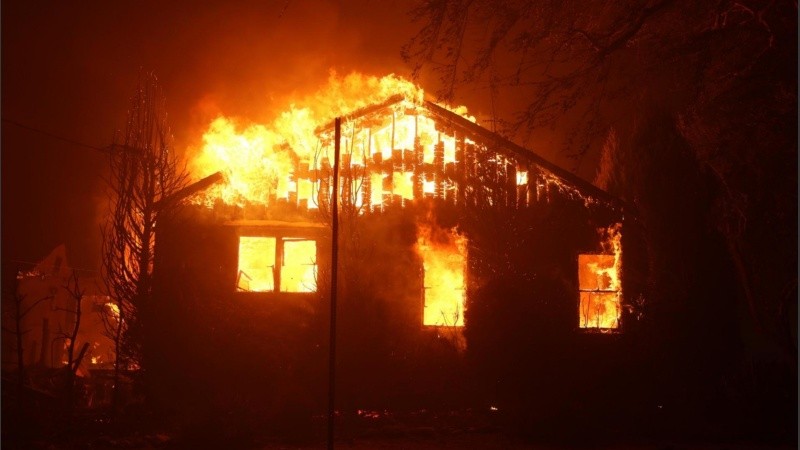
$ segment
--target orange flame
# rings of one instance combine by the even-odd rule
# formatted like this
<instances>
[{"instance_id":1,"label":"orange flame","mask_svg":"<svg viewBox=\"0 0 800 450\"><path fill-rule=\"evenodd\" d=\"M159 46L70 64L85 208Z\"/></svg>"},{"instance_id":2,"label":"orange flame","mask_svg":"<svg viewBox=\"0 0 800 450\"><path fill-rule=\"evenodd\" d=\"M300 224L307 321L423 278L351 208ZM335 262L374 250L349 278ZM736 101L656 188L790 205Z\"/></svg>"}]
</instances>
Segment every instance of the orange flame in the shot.
<instances>
[{"instance_id":1,"label":"orange flame","mask_svg":"<svg viewBox=\"0 0 800 450\"><path fill-rule=\"evenodd\" d=\"M622 294L621 277L621 224L618 223L600 231L604 234L603 249L607 254L583 254L578 257L580 294L580 319L579 324L581 328L593 328L609 330L618 328L621 310L621 298Z\"/></svg>"},{"instance_id":2,"label":"orange flame","mask_svg":"<svg viewBox=\"0 0 800 450\"><path fill-rule=\"evenodd\" d=\"M279 292L315 292L317 284L316 241L298 238L283 238L254 236L241 236L239 243L239 259L237 287L240 291L259 292L274 292L279 277Z\"/></svg>"},{"instance_id":3,"label":"orange flame","mask_svg":"<svg viewBox=\"0 0 800 450\"><path fill-rule=\"evenodd\" d=\"M407 80L391 75L380 78L353 73L344 77L332 73L327 86L297 103L302 106L291 105L268 125L250 124L228 117L217 117L203 135L201 147L188 166L197 179L221 170L226 176L227 183L209 189L197 200L210 206L218 199L229 205L243 206L248 203L270 206L275 201L296 198L297 203L312 209L318 207L316 197L320 190L319 171L333 160L332 145L324 145L316 132L335 118L359 109L383 102L399 94L404 99L401 107L396 108L389 121L370 125L358 130L352 121L342 133L342 153L350 168L363 167L377 160L390 161L395 150L416 152L419 144L424 164L434 162L437 144L443 146L443 163L455 162L455 138L438 132L432 119L405 111L421 103L424 95L423 90ZM364 179L370 179L372 189L369 198L354 197L354 204L382 205L385 198L399 197L408 200L414 199L412 172L401 167L385 172L364 174ZM473 121L463 106L453 110ZM424 192L433 193L432 183L427 180Z\"/></svg>"},{"instance_id":4,"label":"orange flame","mask_svg":"<svg viewBox=\"0 0 800 450\"><path fill-rule=\"evenodd\" d=\"M455 230L440 229L429 226L420 226L418 230L417 251L423 261L424 277L424 297L425 303L423 319L423 325L444 326L464 326L466 260L467 256L466 239Z\"/></svg>"}]
</instances>

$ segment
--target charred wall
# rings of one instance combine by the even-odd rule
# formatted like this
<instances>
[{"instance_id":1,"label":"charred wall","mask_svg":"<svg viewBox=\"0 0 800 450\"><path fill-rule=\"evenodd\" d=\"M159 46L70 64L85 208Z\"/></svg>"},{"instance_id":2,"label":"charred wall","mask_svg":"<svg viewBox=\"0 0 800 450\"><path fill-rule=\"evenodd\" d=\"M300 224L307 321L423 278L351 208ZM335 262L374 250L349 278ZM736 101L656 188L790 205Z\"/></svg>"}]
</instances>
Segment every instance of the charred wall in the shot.
<instances>
[{"instance_id":1,"label":"charred wall","mask_svg":"<svg viewBox=\"0 0 800 450\"><path fill-rule=\"evenodd\" d=\"M158 336L160 356L147 370L164 408L197 415L228 414L238 413L251 418L274 417L285 413L292 403L310 411L324 398L324 367L326 363L325 314L316 314L322 307L322 297L312 294L296 295L290 299L278 294L236 293L238 228L226 225L210 211L195 207L188 207L159 224L154 275L154 296L161 312L154 334Z\"/></svg>"},{"instance_id":2,"label":"charred wall","mask_svg":"<svg viewBox=\"0 0 800 450\"><path fill-rule=\"evenodd\" d=\"M371 214L343 216L340 243L340 286L338 306L338 396L342 410L397 408L453 408L479 404L497 404L509 411L533 404L536 411L561 405L610 400L616 391L607 387L624 384L626 334L596 334L577 329L577 254L601 252L597 231L619 220L618 214L599 206L556 196L521 209L484 206L459 207L451 203L430 200ZM315 294L236 293L237 241L244 229L227 224L211 211L187 206L179 214L159 224L155 288L163 312L159 326L163 365L152 368L167 399L194 408L212 408L233 400L272 415L289 403L300 404L309 411L324 409L328 341L329 241L319 235L319 287ZM466 326L461 330L422 326L423 290L421 261L415 247L420 222L463 233L468 241ZM453 338L453 330L463 334L467 344L463 350ZM633 320L625 315L623 325Z\"/></svg>"},{"instance_id":3,"label":"charred wall","mask_svg":"<svg viewBox=\"0 0 800 450\"><path fill-rule=\"evenodd\" d=\"M467 315L467 357L478 381L476 388L486 400L513 411L513 415L540 424L558 417L577 415L591 405L601 405L608 413L621 405L616 398L624 391L635 358L625 352L634 338L636 318L624 307L620 333L605 334L578 328L578 275L577 256L582 253L602 253L597 231L620 219L612 212L565 199L555 198L523 210L501 211L475 210L465 220L470 233L470 270L472 274ZM627 287L636 292L636 282Z\"/></svg>"}]
</instances>

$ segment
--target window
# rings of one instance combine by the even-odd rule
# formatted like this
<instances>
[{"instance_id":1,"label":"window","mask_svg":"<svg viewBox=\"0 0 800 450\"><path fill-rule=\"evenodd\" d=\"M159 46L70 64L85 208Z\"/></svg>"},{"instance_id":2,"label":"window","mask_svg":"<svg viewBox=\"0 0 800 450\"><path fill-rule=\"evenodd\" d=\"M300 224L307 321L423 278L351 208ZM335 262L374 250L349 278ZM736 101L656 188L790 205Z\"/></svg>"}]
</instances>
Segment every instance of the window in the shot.
<instances>
[{"instance_id":1,"label":"window","mask_svg":"<svg viewBox=\"0 0 800 450\"><path fill-rule=\"evenodd\" d=\"M239 244L239 261L237 283L237 289L242 291L263 292L274 291L275 282L274 271L276 256L276 237L240 237Z\"/></svg>"},{"instance_id":2,"label":"window","mask_svg":"<svg viewBox=\"0 0 800 450\"><path fill-rule=\"evenodd\" d=\"M619 274L619 259L616 255L600 254L580 254L578 260L580 301L579 306L579 328L610 331L619 328L621 291L621 286Z\"/></svg>"},{"instance_id":3,"label":"window","mask_svg":"<svg viewBox=\"0 0 800 450\"><path fill-rule=\"evenodd\" d=\"M312 240L289 238L283 239L283 251L280 287L280 292L316 292L316 287L317 268L316 263L316 242Z\"/></svg>"},{"instance_id":4,"label":"window","mask_svg":"<svg viewBox=\"0 0 800 450\"><path fill-rule=\"evenodd\" d=\"M422 260L424 274L423 278L424 296L423 324L429 326L441 326L460 327L464 326L466 260L467 262L466 239L452 230L443 230L436 233L426 230L418 236L417 248Z\"/></svg>"},{"instance_id":5,"label":"window","mask_svg":"<svg viewBox=\"0 0 800 450\"><path fill-rule=\"evenodd\" d=\"M277 285L280 292L292 293L305 292L316 292L317 286L316 241L304 238L281 237L241 236L239 240L239 254L237 284L237 290L247 292L275 292Z\"/></svg>"}]
</instances>

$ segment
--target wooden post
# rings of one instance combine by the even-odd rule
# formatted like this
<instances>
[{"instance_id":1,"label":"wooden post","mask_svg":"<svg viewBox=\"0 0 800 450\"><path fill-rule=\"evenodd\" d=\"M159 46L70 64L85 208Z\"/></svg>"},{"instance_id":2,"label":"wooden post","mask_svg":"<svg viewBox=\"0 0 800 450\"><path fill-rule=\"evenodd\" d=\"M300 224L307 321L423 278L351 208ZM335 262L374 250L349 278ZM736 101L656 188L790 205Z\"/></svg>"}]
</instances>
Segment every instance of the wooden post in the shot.
<instances>
[{"instance_id":1,"label":"wooden post","mask_svg":"<svg viewBox=\"0 0 800 450\"><path fill-rule=\"evenodd\" d=\"M434 193L435 198L440 199L444 197L444 173L444 141L439 140L434 149L434 180L435 184Z\"/></svg>"},{"instance_id":2,"label":"wooden post","mask_svg":"<svg viewBox=\"0 0 800 450\"><path fill-rule=\"evenodd\" d=\"M454 180L457 192L456 204L462 207L466 204L465 196L466 186L465 166L466 167L465 155L466 151L465 146L465 140L464 136L457 136L455 153L456 161Z\"/></svg>"},{"instance_id":3,"label":"wooden post","mask_svg":"<svg viewBox=\"0 0 800 450\"><path fill-rule=\"evenodd\" d=\"M328 411L328 431L327 448L332 450L334 446L335 429L334 425L335 413L335 377L336 355L336 314L337 292L338 258L338 187L341 123L341 117L336 117L335 122L335 145L332 187L333 192L332 201L332 212L331 285L330 318L329 355L329 388Z\"/></svg>"},{"instance_id":4,"label":"wooden post","mask_svg":"<svg viewBox=\"0 0 800 450\"><path fill-rule=\"evenodd\" d=\"M506 178L506 206L511 209L516 209L517 205L517 177L516 164L511 160L506 160L506 172L505 170Z\"/></svg>"},{"instance_id":5,"label":"wooden post","mask_svg":"<svg viewBox=\"0 0 800 450\"><path fill-rule=\"evenodd\" d=\"M474 171L475 159L475 148L474 144L467 144L465 141L464 160L464 167L462 183L462 189L465 189L464 199L466 206L475 206L475 185L476 179Z\"/></svg>"}]
</instances>

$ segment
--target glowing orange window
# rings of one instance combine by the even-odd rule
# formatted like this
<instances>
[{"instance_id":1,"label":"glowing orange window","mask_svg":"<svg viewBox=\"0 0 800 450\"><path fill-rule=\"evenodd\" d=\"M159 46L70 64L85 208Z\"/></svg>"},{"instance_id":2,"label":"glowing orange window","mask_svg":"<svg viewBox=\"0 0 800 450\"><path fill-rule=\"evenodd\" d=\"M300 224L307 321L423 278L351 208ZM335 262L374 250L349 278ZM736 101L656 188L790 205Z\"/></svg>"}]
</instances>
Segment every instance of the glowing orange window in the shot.
<instances>
[{"instance_id":1,"label":"glowing orange window","mask_svg":"<svg viewBox=\"0 0 800 450\"><path fill-rule=\"evenodd\" d=\"M317 267L316 262L316 241L302 238L288 238L242 236L239 240L239 253L237 282L236 286L238 291L251 292L274 292L277 285L280 292L294 293L299 292L316 292Z\"/></svg>"},{"instance_id":2,"label":"glowing orange window","mask_svg":"<svg viewBox=\"0 0 800 450\"><path fill-rule=\"evenodd\" d=\"M618 259L615 255L597 254L581 254L578 258L580 299L579 308L579 328L611 331L619 328L621 292Z\"/></svg>"},{"instance_id":3,"label":"glowing orange window","mask_svg":"<svg viewBox=\"0 0 800 450\"><path fill-rule=\"evenodd\" d=\"M441 326L460 327L464 326L466 263L467 259L466 238L458 234L453 230L439 230L435 234L429 227L418 234L417 250L422 259L424 274L423 284L424 288L424 301L423 324L430 326Z\"/></svg>"},{"instance_id":4,"label":"glowing orange window","mask_svg":"<svg viewBox=\"0 0 800 450\"><path fill-rule=\"evenodd\" d=\"M289 238L284 238L282 247L283 251L280 278L280 292L316 292L317 288L316 242L312 240Z\"/></svg>"}]
</instances>

